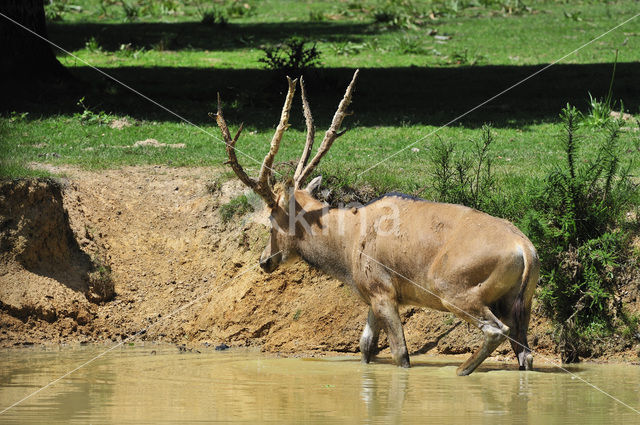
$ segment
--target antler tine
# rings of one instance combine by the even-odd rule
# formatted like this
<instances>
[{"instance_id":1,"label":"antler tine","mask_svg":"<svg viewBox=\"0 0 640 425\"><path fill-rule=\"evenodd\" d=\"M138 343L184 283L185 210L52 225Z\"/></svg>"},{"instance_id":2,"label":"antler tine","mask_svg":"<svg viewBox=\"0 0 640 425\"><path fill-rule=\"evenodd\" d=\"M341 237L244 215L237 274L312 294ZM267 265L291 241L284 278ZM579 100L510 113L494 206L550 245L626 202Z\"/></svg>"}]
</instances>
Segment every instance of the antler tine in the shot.
<instances>
[{"instance_id":1,"label":"antler tine","mask_svg":"<svg viewBox=\"0 0 640 425\"><path fill-rule=\"evenodd\" d=\"M296 182L296 186L300 186L318 164L322 158L328 151L336 139L345 133L346 130L339 131L341 125L344 118L347 114L347 108L351 102L351 98L357 78L359 73L359 69L355 71L351 81L345 92L345 94L338 107L335 113L330 127L327 131L317 153L309 163L297 177Z\"/></svg>"},{"instance_id":2,"label":"antler tine","mask_svg":"<svg viewBox=\"0 0 640 425\"><path fill-rule=\"evenodd\" d=\"M234 138L232 139L227 125L222 113L220 94L218 93L217 97L218 105L218 109L216 114L209 113L209 116L216 119L217 124L221 130L224 141L227 154L229 158L228 162L239 179L246 185L257 192L257 182L248 176L238 162L235 151L235 145L243 129L243 125L241 124Z\"/></svg>"},{"instance_id":3,"label":"antler tine","mask_svg":"<svg viewBox=\"0 0 640 425\"><path fill-rule=\"evenodd\" d=\"M268 180L271 174L273 162L276 154L277 154L284 132L289 126L288 122L289 118L289 115L298 79L293 80L287 76L288 86L288 92L282 109L280 121L273 136L270 147L270 149L263 162L261 168L257 183L259 188L271 191Z\"/></svg>"},{"instance_id":4,"label":"antler tine","mask_svg":"<svg viewBox=\"0 0 640 425\"><path fill-rule=\"evenodd\" d=\"M301 183L299 178L307 164L315 139L315 128L306 93L303 77L300 77L300 84L303 110L307 129L307 133L305 146L294 175L294 180L295 188L297 189Z\"/></svg>"}]
</instances>

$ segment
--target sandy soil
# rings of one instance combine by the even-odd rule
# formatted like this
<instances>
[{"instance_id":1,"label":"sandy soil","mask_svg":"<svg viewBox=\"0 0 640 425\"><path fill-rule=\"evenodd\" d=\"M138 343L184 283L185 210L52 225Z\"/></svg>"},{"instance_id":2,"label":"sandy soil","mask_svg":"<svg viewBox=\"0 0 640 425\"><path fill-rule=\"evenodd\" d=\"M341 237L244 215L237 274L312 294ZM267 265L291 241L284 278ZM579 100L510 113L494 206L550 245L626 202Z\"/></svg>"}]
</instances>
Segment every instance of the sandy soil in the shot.
<instances>
[{"instance_id":1,"label":"sandy soil","mask_svg":"<svg viewBox=\"0 0 640 425\"><path fill-rule=\"evenodd\" d=\"M40 201L17 202L18 189L5 187L3 202L8 206L0 211L0 346L31 344L120 341L136 334L133 340L150 340L197 346L201 344L260 347L265 351L294 355L318 355L336 352L356 353L367 309L348 287L299 261L267 275L256 266L267 236L267 218L262 210L223 223L218 208L245 190L237 180L221 183L221 171L201 168L176 168L149 166L95 172L57 168L69 177L61 181L59 200L47 193ZM411 307L401 310L410 353L457 354L469 352L480 344L481 333L449 314ZM548 321L538 315L535 303L529 342L534 350L557 359ZM636 361L639 346L613 346L602 357ZM506 342L495 353L498 359L514 360ZM35 217L40 210L47 217L59 214L58 220L25 218L25 210ZM51 230L34 235L32 229L45 227Z\"/></svg>"}]
</instances>

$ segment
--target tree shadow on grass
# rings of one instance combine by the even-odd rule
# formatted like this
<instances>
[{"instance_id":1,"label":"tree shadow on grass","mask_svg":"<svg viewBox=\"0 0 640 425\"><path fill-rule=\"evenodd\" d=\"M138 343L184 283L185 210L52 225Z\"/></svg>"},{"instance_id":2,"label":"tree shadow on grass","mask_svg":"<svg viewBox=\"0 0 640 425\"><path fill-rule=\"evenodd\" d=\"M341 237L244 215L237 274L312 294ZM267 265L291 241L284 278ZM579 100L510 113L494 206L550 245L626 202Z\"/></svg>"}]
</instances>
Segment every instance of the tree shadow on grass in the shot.
<instances>
[{"instance_id":1,"label":"tree shadow on grass","mask_svg":"<svg viewBox=\"0 0 640 425\"><path fill-rule=\"evenodd\" d=\"M305 36L311 41L346 42L344 41L361 42L364 37L378 32L379 28L366 23L293 22L233 24L225 26L209 26L196 22L183 22L181 23L124 23L110 24L88 23L50 24L48 30L52 41L68 50L72 51L84 48L86 42L93 37L104 51L117 51L121 45L129 43L136 48L154 49L161 48L168 50L196 50L227 51L250 47L256 48L264 44L278 43L293 35Z\"/></svg>"},{"instance_id":2,"label":"tree shadow on grass","mask_svg":"<svg viewBox=\"0 0 640 425\"><path fill-rule=\"evenodd\" d=\"M348 125L352 128L357 126L444 125L541 69L544 65L532 66L485 66L450 68L423 68L419 67L362 69L351 109L354 113ZM207 112L215 111L216 92L220 92L224 103L225 116L230 124L242 122L257 129L272 128L276 123L286 90L284 76L270 71L253 69L155 68L122 67L107 70L109 74L195 124L212 124ZM569 102L586 111L589 91L594 97L604 97L608 90L612 64L554 65L553 66L460 119L455 124L475 128L489 121L497 127L520 127L545 121L556 122L559 111ZM85 97L84 103L96 112L101 110L118 115L127 115L141 120L180 121L177 117L89 68L80 67L70 69L81 83L73 87L49 85L29 90L19 86L6 87L4 111L27 111L33 117L82 112L76 103L80 97ZM353 72L352 68L313 69L305 74L312 109L318 128L326 128ZM627 110L637 114L640 107L640 88L637 83L640 72L640 63L618 63L613 100L622 99ZM292 123L295 127L304 128L299 102L294 103Z\"/></svg>"}]
</instances>

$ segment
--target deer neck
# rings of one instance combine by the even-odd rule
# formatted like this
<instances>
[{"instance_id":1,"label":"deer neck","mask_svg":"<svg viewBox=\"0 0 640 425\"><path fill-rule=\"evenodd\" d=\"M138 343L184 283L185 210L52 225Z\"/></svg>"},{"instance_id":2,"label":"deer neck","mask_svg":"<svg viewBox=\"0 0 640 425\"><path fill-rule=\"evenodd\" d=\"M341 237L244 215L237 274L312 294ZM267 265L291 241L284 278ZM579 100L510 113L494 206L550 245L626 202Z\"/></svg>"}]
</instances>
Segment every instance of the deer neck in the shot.
<instances>
[{"instance_id":1,"label":"deer neck","mask_svg":"<svg viewBox=\"0 0 640 425\"><path fill-rule=\"evenodd\" d=\"M311 208L307 209L308 213L306 215L308 227L301 232L296 244L297 252L305 261L338 279L347 282L352 282L351 257L355 240L353 236L358 233L354 229L357 224L348 210L335 208L330 209L317 201L316 209Z\"/></svg>"}]
</instances>

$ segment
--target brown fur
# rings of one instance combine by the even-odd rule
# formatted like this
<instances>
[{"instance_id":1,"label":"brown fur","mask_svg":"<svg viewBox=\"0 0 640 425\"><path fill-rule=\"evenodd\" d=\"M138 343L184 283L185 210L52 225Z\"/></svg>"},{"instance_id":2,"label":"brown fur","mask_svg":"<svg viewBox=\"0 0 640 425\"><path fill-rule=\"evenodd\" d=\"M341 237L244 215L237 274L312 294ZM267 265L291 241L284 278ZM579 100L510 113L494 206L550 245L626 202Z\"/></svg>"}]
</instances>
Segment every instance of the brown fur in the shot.
<instances>
[{"instance_id":1,"label":"brown fur","mask_svg":"<svg viewBox=\"0 0 640 425\"><path fill-rule=\"evenodd\" d=\"M450 312L483 330L488 337L487 347L505 339L512 327L512 345L522 368L529 353L526 336L533 293L538 278L539 264L536 252L530 241L511 223L463 206L422 201L395 196L384 197L355 211L351 209L329 209L306 190L296 190L293 194L295 215L304 219L308 226L297 223L293 235L281 230L273 230L270 242L262 256L264 260L281 249L280 261L297 254L311 264L351 285L371 310L389 336L394 359L401 365L408 366L408 357L397 310L400 304L417 305ZM459 373L469 374L491 351L477 353L460 368ZM272 210L272 222L289 223L287 205L282 202ZM399 212L394 222L388 214L392 210ZM368 360L372 354L362 353Z\"/></svg>"}]
</instances>

